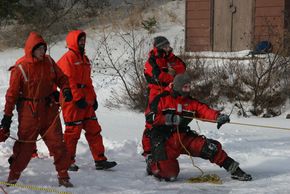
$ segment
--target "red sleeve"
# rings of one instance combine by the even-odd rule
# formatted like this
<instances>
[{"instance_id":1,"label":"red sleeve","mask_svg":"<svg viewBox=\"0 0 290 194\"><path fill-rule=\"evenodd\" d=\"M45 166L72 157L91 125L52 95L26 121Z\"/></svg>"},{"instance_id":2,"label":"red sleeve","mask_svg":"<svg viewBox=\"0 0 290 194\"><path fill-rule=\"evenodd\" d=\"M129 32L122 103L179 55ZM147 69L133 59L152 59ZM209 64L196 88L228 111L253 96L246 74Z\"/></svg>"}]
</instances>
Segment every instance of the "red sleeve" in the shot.
<instances>
[{"instance_id":1,"label":"red sleeve","mask_svg":"<svg viewBox=\"0 0 290 194\"><path fill-rule=\"evenodd\" d=\"M73 100L76 101L77 101L84 97L83 94L80 93L77 87L77 84L74 79L74 71L73 73L74 68L70 65L72 64L69 60L66 54L57 62L57 64L58 66L67 77L68 79L70 88L73 95Z\"/></svg>"},{"instance_id":2,"label":"red sleeve","mask_svg":"<svg viewBox=\"0 0 290 194\"><path fill-rule=\"evenodd\" d=\"M209 108L209 106L203 103L199 102L196 100L195 99L192 103L192 105L194 109L196 112L196 117L201 119L205 119L215 121L219 113L219 112L213 109Z\"/></svg>"},{"instance_id":3,"label":"red sleeve","mask_svg":"<svg viewBox=\"0 0 290 194\"><path fill-rule=\"evenodd\" d=\"M152 55L153 56L150 56L145 65L144 72L145 76L147 76L153 79L157 78L158 82L160 82L160 84L164 83L168 84L172 82L174 78L173 76L169 74L165 71L163 70L161 66L156 59L156 57ZM167 66L166 69L167 71Z\"/></svg>"},{"instance_id":4,"label":"red sleeve","mask_svg":"<svg viewBox=\"0 0 290 194\"><path fill-rule=\"evenodd\" d=\"M185 72L186 70L186 65L180 58L176 56L172 53L169 58L169 63L172 68L176 71L176 74L180 74Z\"/></svg>"},{"instance_id":5,"label":"red sleeve","mask_svg":"<svg viewBox=\"0 0 290 194\"><path fill-rule=\"evenodd\" d=\"M167 73L162 71L158 77L158 80L161 82L166 83L170 84L169 83L173 82L174 78L173 76Z\"/></svg>"},{"instance_id":6,"label":"red sleeve","mask_svg":"<svg viewBox=\"0 0 290 194\"><path fill-rule=\"evenodd\" d=\"M89 76L87 82L88 89L95 99L97 98L97 96L95 92L91 77L91 66L90 64ZM85 56L87 63L91 64L89 63L89 59L86 57L88 56Z\"/></svg>"},{"instance_id":7,"label":"red sleeve","mask_svg":"<svg viewBox=\"0 0 290 194\"><path fill-rule=\"evenodd\" d=\"M12 68L10 77L9 88L8 88L5 96L6 100L4 111L4 114L10 116L11 116L14 114L12 113L14 109L16 104L19 97L20 91L21 81L23 78L19 68L17 67L13 67L15 68Z\"/></svg>"}]
</instances>

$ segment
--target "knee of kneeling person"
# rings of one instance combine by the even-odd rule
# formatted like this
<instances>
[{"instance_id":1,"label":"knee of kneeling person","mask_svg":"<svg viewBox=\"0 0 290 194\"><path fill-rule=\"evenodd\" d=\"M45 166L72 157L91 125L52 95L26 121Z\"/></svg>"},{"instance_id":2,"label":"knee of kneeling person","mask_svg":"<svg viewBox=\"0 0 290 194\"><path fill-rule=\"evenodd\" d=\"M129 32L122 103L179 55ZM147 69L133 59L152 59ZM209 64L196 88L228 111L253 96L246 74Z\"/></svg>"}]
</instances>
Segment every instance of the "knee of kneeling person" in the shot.
<instances>
[{"instance_id":1,"label":"knee of kneeling person","mask_svg":"<svg viewBox=\"0 0 290 194\"><path fill-rule=\"evenodd\" d=\"M180 169L179 170L179 165L177 160L166 160L164 161L160 161L153 165L152 166L152 172L154 176L160 179L164 179L166 181L172 181L176 180L177 177L179 173Z\"/></svg>"},{"instance_id":2,"label":"knee of kneeling person","mask_svg":"<svg viewBox=\"0 0 290 194\"><path fill-rule=\"evenodd\" d=\"M206 139L206 140L201 150L200 155L201 158L206 159L213 160L216 155L221 148L221 144L218 141L210 139Z\"/></svg>"}]
</instances>

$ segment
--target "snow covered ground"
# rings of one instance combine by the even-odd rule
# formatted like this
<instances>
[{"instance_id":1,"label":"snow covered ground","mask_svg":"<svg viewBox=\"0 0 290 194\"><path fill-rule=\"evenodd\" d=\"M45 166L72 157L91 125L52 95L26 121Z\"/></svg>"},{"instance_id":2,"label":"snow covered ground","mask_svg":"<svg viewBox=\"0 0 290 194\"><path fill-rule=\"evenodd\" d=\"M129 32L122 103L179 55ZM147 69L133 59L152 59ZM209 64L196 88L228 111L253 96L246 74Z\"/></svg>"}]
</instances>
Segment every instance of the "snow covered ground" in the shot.
<instances>
[{"instance_id":1,"label":"snow covered ground","mask_svg":"<svg viewBox=\"0 0 290 194\"><path fill-rule=\"evenodd\" d=\"M110 110L104 107L103 104L111 87L101 88L97 88L100 107L96 112L103 129L104 142L106 149L106 154L110 160L118 161L118 166L109 171L94 171L94 164L86 141L83 134L78 144L76 163L80 166L80 171L70 173L71 181L76 187L69 189L59 188L52 160L49 156L46 146L41 141L37 143L40 155L40 159L32 159L19 181L20 184L49 188L64 192L89 194L102 193L120 194L157 193L177 194L200 193L204 194L211 193L219 194L232 193L253 193L257 194L290 193L289 183L290 179L290 130L269 129L226 124L218 131L215 124L202 122L192 122L191 127L200 133L220 141L230 156L240 162L242 169L253 175L253 182L241 182L232 180L226 171L213 164L195 157L193 162L207 173L214 173L220 176L224 183L220 185L206 183L192 184L185 182L188 178L199 175L199 171L192 166L190 159L186 155L179 158L181 171L177 181L171 183L161 182L145 174L145 163L141 153L141 138L144 126L144 118L143 114L123 109L117 110ZM22 49L10 49L0 53L0 110L4 107L4 96L8 86L9 74L7 70L22 54ZM254 117L246 118L235 117L235 110L231 117L232 122L259 124L290 128L289 121L285 119L285 113L279 117L267 119ZM9 171L8 159L12 152L13 140L9 139L4 143L0 143L0 182L5 181ZM165 24L158 33L169 37L175 35L184 37L183 25ZM64 42L61 42L52 48L51 55L56 61L65 51ZM44 191L34 191L27 189L12 187L7 188L0 184L9 193L30 193L48 193ZM17 121L15 116L11 127L12 135L16 137L17 127ZM94 83L101 82L100 77L94 75ZM89 51L94 45L88 45L88 56L94 55ZM2 111L0 111L0 118L4 115ZM167 6L173 6L173 2Z\"/></svg>"}]
</instances>

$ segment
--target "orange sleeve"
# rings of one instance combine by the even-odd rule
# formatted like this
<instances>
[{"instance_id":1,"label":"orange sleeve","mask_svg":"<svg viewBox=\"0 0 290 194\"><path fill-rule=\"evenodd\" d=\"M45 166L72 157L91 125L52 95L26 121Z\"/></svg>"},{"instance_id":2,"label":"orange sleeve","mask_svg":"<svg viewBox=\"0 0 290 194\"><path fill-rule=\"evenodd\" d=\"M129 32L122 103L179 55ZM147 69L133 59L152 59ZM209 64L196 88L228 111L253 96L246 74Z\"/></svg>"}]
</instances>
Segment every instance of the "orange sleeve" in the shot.
<instances>
[{"instance_id":1,"label":"orange sleeve","mask_svg":"<svg viewBox=\"0 0 290 194\"><path fill-rule=\"evenodd\" d=\"M88 83L86 83L90 92L96 100L97 96L95 92L91 77L91 71L92 73L91 68L91 67L90 65L89 76L87 82ZM89 60L86 56L86 60L89 61Z\"/></svg>"},{"instance_id":2,"label":"orange sleeve","mask_svg":"<svg viewBox=\"0 0 290 194\"><path fill-rule=\"evenodd\" d=\"M14 109L16 104L19 97L21 84L22 77L23 77L19 69L20 68L14 67L11 71L9 86L9 88L8 88L5 96L6 100L5 106L4 109L4 114L10 116L14 115L12 113Z\"/></svg>"},{"instance_id":3,"label":"orange sleeve","mask_svg":"<svg viewBox=\"0 0 290 194\"><path fill-rule=\"evenodd\" d=\"M77 84L74 79L73 74L73 66L72 68L71 63L66 55L64 55L57 63L57 64L65 75L67 76L69 83L70 88L73 96L73 100L76 101L77 101L84 97L82 93L80 93L77 87Z\"/></svg>"}]
</instances>

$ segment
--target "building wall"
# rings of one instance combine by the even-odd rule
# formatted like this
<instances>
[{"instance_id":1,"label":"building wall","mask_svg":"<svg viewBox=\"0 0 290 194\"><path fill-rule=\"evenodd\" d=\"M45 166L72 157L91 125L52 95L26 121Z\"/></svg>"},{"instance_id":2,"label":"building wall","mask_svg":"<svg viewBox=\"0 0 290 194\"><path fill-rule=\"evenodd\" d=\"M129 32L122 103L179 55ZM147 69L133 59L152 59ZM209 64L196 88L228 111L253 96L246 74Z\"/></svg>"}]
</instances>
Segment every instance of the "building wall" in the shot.
<instances>
[{"instance_id":1,"label":"building wall","mask_svg":"<svg viewBox=\"0 0 290 194\"><path fill-rule=\"evenodd\" d=\"M241 50L250 49L252 40L253 18L253 0L230 0L232 1L224 0L214 0L214 15L213 46L213 51L237 51Z\"/></svg>"},{"instance_id":2,"label":"building wall","mask_svg":"<svg viewBox=\"0 0 290 194\"><path fill-rule=\"evenodd\" d=\"M254 27L254 37L255 43L260 42L258 41L269 40L273 45L273 49L276 50L280 47L283 46L284 38L283 40L285 26L284 21L285 1L290 1L288 0L256 0L255 10Z\"/></svg>"},{"instance_id":3,"label":"building wall","mask_svg":"<svg viewBox=\"0 0 290 194\"><path fill-rule=\"evenodd\" d=\"M288 0L286 0L285 3L285 14L284 18L285 16L284 24L285 28L284 43L284 48L285 48L287 53L290 54L290 1Z\"/></svg>"},{"instance_id":4,"label":"building wall","mask_svg":"<svg viewBox=\"0 0 290 194\"><path fill-rule=\"evenodd\" d=\"M185 35L186 51L203 51L207 50L222 51L234 51L248 49L252 49L257 42L265 40L269 40L273 45L274 50L277 50L278 48L289 44L290 38L285 39L285 34L290 34L290 0L186 0L186 26ZM236 8L235 12L232 11L231 4Z\"/></svg>"},{"instance_id":5,"label":"building wall","mask_svg":"<svg viewBox=\"0 0 290 194\"><path fill-rule=\"evenodd\" d=\"M210 2L214 0L187 0L186 3L186 21L185 23L186 27L185 34L186 38L185 45L187 51L195 51L208 50L212 50L211 39L211 4Z\"/></svg>"}]
</instances>

